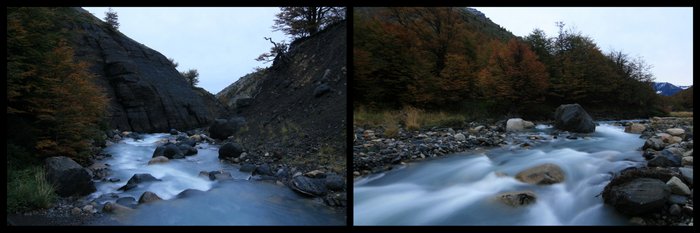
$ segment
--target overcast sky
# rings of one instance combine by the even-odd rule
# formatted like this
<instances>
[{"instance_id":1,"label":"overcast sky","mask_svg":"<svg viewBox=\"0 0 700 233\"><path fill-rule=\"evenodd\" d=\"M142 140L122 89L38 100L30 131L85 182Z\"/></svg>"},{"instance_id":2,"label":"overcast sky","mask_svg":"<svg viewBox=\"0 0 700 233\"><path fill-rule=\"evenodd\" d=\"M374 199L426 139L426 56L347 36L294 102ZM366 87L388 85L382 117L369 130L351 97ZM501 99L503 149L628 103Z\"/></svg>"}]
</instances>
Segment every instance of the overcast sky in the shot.
<instances>
[{"instance_id":1,"label":"overcast sky","mask_svg":"<svg viewBox=\"0 0 700 233\"><path fill-rule=\"evenodd\" d=\"M261 54L269 51L272 44L262 37L271 37L277 42L284 40L290 42L287 36L280 32L272 32L273 19L279 11L278 7L204 8L198 8L126 7L113 7L118 15L119 31L131 38L157 51L179 63L178 70L183 71L190 69L197 69L199 73L199 86L214 94L218 92L244 75L253 71L255 67L266 67L272 64L259 62L254 60ZM103 19L108 8L104 7L83 7L98 18Z\"/></svg>"},{"instance_id":2,"label":"overcast sky","mask_svg":"<svg viewBox=\"0 0 700 233\"><path fill-rule=\"evenodd\" d=\"M529 34L536 28L542 29L549 37L557 35L558 29L554 22L561 21L593 39L601 50L607 53L612 49L617 51L621 50L634 57L641 56L649 64L653 65L652 71L656 78L656 82L669 82L676 85L693 85L693 79L693 13L690 7L681 8L635 7L613 8L580 7L574 8L550 7L475 7L495 23L500 25L517 36L525 36Z\"/></svg>"}]
</instances>

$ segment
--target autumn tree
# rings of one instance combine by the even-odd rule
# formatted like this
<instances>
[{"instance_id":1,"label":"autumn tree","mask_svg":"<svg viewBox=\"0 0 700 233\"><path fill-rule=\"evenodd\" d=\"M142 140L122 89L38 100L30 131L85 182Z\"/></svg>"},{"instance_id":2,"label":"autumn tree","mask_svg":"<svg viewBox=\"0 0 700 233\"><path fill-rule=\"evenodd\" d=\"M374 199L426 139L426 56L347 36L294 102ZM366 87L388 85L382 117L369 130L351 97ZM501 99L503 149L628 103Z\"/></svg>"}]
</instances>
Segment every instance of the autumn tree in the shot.
<instances>
[{"instance_id":1,"label":"autumn tree","mask_svg":"<svg viewBox=\"0 0 700 233\"><path fill-rule=\"evenodd\" d=\"M487 67L480 72L480 86L486 90L484 97L498 101L500 105L506 106L506 111L513 111L522 110L523 104L544 102L544 95L549 85L548 78L548 74L544 65L537 58L535 54L528 45L512 38L507 45L497 50L492 56Z\"/></svg>"},{"instance_id":2,"label":"autumn tree","mask_svg":"<svg viewBox=\"0 0 700 233\"><path fill-rule=\"evenodd\" d=\"M280 7L281 11L277 14L272 28L276 31L281 31L295 38L305 37L316 33L327 26L339 21L345 19L345 7Z\"/></svg>"},{"instance_id":3,"label":"autumn tree","mask_svg":"<svg viewBox=\"0 0 700 233\"><path fill-rule=\"evenodd\" d=\"M105 22L113 29L117 31L119 27L118 16L116 12L111 9L113 8L109 8L107 12L105 12L105 19L104 17Z\"/></svg>"},{"instance_id":4,"label":"autumn tree","mask_svg":"<svg viewBox=\"0 0 700 233\"><path fill-rule=\"evenodd\" d=\"M193 87L197 85L199 81L198 77L199 75L197 69L191 69L185 72L181 72L182 77Z\"/></svg>"},{"instance_id":5,"label":"autumn tree","mask_svg":"<svg viewBox=\"0 0 700 233\"><path fill-rule=\"evenodd\" d=\"M36 153L37 158L62 155L72 157L79 161L85 161L90 144L99 129L98 125L104 120L107 102L102 90L93 82L94 75L88 72L88 64L74 59L74 53L68 42L69 34L66 30L62 30L63 22L70 20L70 8L8 8L8 43L7 52L8 68L7 85L8 92L7 96L8 138L8 143L16 144Z\"/></svg>"}]
</instances>

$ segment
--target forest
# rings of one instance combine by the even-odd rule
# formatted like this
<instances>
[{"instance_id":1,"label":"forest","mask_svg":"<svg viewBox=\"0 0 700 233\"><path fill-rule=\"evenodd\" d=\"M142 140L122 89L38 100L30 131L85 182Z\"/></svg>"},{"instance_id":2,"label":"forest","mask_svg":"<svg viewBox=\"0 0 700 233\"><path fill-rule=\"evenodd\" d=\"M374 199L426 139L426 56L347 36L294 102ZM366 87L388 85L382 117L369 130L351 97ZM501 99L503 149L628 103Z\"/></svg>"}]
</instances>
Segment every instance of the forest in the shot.
<instances>
[{"instance_id":1,"label":"forest","mask_svg":"<svg viewBox=\"0 0 700 233\"><path fill-rule=\"evenodd\" d=\"M458 113L476 118L489 117L517 116L532 119L548 119L560 104L579 103L595 117L611 119L648 117L666 115L671 110L653 90L650 83L655 79L650 71L652 66L640 58L635 58L621 51L603 52L593 39L580 32L571 29L561 22L554 22L559 29L558 35L546 35L541 29L535 29L526 37L517 37L484 17L481 13L469 8L446 7L442 8L356 8L354 15L354 42L353 46L355 78L352 87L355 108L375 111L417 108L429 112L436 111Z\"/></svg>"}]
</instances>

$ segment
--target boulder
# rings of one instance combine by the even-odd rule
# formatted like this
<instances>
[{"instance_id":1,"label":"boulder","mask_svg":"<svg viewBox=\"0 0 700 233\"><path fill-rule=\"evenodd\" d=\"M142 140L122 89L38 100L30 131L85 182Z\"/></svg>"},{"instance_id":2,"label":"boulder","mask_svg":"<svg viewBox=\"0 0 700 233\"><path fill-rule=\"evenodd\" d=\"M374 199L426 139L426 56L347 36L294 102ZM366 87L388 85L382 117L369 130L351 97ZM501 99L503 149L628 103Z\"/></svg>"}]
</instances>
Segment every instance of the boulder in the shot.
<instances>
[{"instance_id":1,"label":"boulder","mask_svg":"<svg viewBox=\"0 0 700 233\"><path fill-rule=\"evenodd\" d=\"M313 196L321 196L326 195L327 191L324 183L325 179L309 178L311 177L304 176L298 175L300 176L295 176L292 180L291 184L291 188L295 191L299 192L306 195Z\"/></svg>"},{"instance_id":2,"label":"boulder","mask_svg":"<svg viewBox=\"0 0 700 233\"><path fill-rule=\"evenodd\" d=\"M620 212L632 216L634 216L658 211L663 208L670 195L670 191L666 184L661 180L650 178L637 178L622 184L616 185L609 188L609 192L604 192L603 196L605 203L612 205Z\"/></svg>"},{"instance_id":3,"label":"boulder","mask_svg":"<svg viewBox=\"0 0 700 233\"><path fill-rule=\"evenodd\" d=\"M688 186L683 183L679 178L674 176L665 184L670 188L671 193L681 195L690 195L691 192Z\"/></svg>"},{"instance_id":4,"label":"boulder","mask_svg":"<svg viewBox=\"0 0 700 233\"><path fill-rule=\"evenodd\" d=\"M560 106L556 109L554 119L555 121L554 126L556 129L563 130L580 133L591 133L595 131L595 124L591 116L578 104L567 104Z\"/></svg>"},{"instance_id":5,"label":"boulder","mask_svg":"<svg viewBox=\"0 0 700 233\"><path fill-rule=\"evenodd\" d=\"M565 176L563 170L559 166L549 163L539 165L525 170L518 173L518 174L514 177L520 181L531 184L545 185L559 183L565 180Z\"/></svg>"},{"instance_id":6,"label":"boulder","mask_svg":"<svg viewBox=\"0 0 700 233\"><path fill-rule=\"evenodd\" d=\"M682 167L678 169L682 177L688 184L693 185L693 168L690 168Z\"/></svg>"},{"instance_id":7,"label":"boulder","mask_svg":"<svg viewBox=\"0 0 700 233\"><path fill-rule=\"evenodd\" d=\"M191 147L195 147L196 145L196 141L187 137L180 139L178 139L179 142L177 144L178 146L183 145L187 145Z\"/></svg>"},{"instance_id":8,"label":"boulder","mask_svg":"<svg viewBox=\"0 0 700 233\"><path fill-rule=\"evenodd\" d=\"M71 159L67 157L60 156L58 157L53 157L47 158L45 167L46 171L46 179L54 185L56 193L60 196L65 197L73 195L86 195L96 191L96 189L91 176L87 170Z\"/></svg>"},{"instance_id":9,"label":"boulder","mask_svg":"<svg viewBox=\"0 0 700 233\"><path fill-rule=\"evenodd\" d=\"M134 175L128 180L126 185L118 189L118 190L127 191L136 187L141 183L148 182L156 181L160 181L162 180L156 178L151 175L146 173L141 173L143 174L136 174Z\"/></svg>"},{"instance_id":10,"label":"boulder","mask_svg":"<svg viewBox=\"0 0 700 233\"><path fill-rule=\"evenodd\" d=\"M173 135L177 135L180 133L175 129L170 129L170 134Z\"/></svg>"},{"instance_id":11,"label":"boulder","mask_svg":"<svg viewBox=\"0 0 700 233\"><path fill-rule=\"evenodd\" d=\"M239 129L245 125L245 118L241 117L236 117L228 119L216 119L213 124L209 127L210 136L215 139L223 140L236 133Z\"/></svg>"},{"instance_id":12,"label":"boulder","mask_svg":"<svg viewBox=\"0 0 700 233\"><path fill-rule=\"evenodd\" d=\"M237 158L243 153L243 149L238 143L232 142L231 142L224 144L219 150L219 154L218 158L222 159L231 158Z\"/></svg>"},{"instance_id":13,"label":"boulder","mask_svg":"<svg viewBox=\"0 0 700 233\"><path fill-rule=\"evenodd\" d=\"M458 133L454 135L455 140L460 141L465 141L466 139L465 135L461 133Z\"/></svg>"},{"instance_id":14,"label":"boulder","mask_svg":"<svg viewBox=\"0 0 700 233\"><path fill-rule=\"evenodd\" d=\"M521 131L525 129L525 124L523 119L519 118L511 118L513 119L509 119L506 123L506 131L512 132L513 131Z\"/></svg>"},{"instance_id":15,"label":"boulder","mask_svg":"<svg viewBox=\"0 0 700 233\"><path fill-rule=\"evenodd\" d=\"M645 125L637 123L634 123L630 125L625 127L625 132L630 133L636 134L640 134L646 129Z\"/></svg>"},{"instance_id":16,"label":"boulder","mask_svg":"<svg viewBox=\"0 0 700 233\"><path fill-rule=\"evenodd\" d=\"M163 156L164 156L170 159L180 159L185 157L184 153L183 153L177 145L173 144L166 144L164 149L163 152Z\"/></svg>"},{"instance_id":17,"label":"boulder","mask_svg":"<svg viewBox=\"0 0 700 233\"><path fill-rule=\"evenodd\" d=\"M536 200L536 196L533 192L529 191L521 191L517 192L511 192L501 193L497 195L497 200L509 206L514 207L518 207L528 205L534 203Z\"/></svg>"},{"instance_id":18,"label":"boulder","mask_svg":"<svg viewBox=\"0 0 700 233\"><path fill-rule=\"evenodd\" d=\"M97 162L99 163L94 163L90 166L88 168L94 178L100 180L109 176L109 168L105 163L101 163Z\"/></svg>"},{"instance_id":19,"label":"boulder","mask_svg":"<svg viewBox=\"0 0 700 233\"><path fill-rule=\"evenodd\" d=\"M670 128L666 130L667 133L673 136L675 136L682 137L685 133L685 131L683 129L679 128Z\"/></svg>"},{"instance_id":20,"label":"boulder","mask_svg":"<svg viewBox=\"0 0 700 233\"><path fill-rule=\"evenodd\" d=\"M663 141L660 137L656 136L655 136L651 138L650 138L645 141L645 143L642 148L644 150L648 149L648 148L659 151L663 149L665 146L664 142Z\"/></svg>"},{"instance_id":21,"label":"boulder","mask_svg":"<svg viewBox=\"0 0 700 233\"><path fill-rule=\"evenodd\" d=\"M274 174L272 171L272 170L269 165L265 163L257 167L254 173L255 174L269 176L274 176Z\"/></svg>"},{"instance_id":22,"label":"boulder","mask_svg":"<svg viewBox=\"0 0 700 233\"><path fill-rule=\"evenodd\" d=\"M165 163L169 161L169 159L167 157L163 156L158 156L156 157L151 159L148 163L149 165L154 164L161 163Z\"/></svg>"},{"instance_id":23,"label":"boulder","mask_svg":"<svg viewBox=\"0 0 700 233\"><path fill-rule=\"evenodd\" d=\"M178 146L178 149L182 152L183 152L185 156L187 156L194 155L198 153L198 150L195 148L189 145L185 144L182 144Z\"/></svg>"},{"instance_id":24,"label":"boulder","mask_svg":"<svg viewBox=\"0 0 700 233\"><path fill-rule=\"evenodd\" d=\"M523 127L526 129L531 129L535 127L535 124L533 122L529 121L523 121Z\"/></svg>"},{"instance_id":25,"label":"boulder","mask_svg":"<svg viewBox=\"0 0 700 233\"><path fill-rule=\"evenodd\" d=\"M156 201L162 200L159 196L154 193L147 191L148 192L144 192L140 197L138 201L139 204L155 202Z\"/></svg>"},{"instance_id":26,"label":"boulder","mask_svg":"<svg viewBox=\"0 0 700 233\"><path fill-rule=\"evenodd\" d=\"M681 156L680 156L676 154L671 150L665 149L659 153L652 159L647 162L647 166L652 167L677 167L681 166Z\"/></svg>"}]
</instances>

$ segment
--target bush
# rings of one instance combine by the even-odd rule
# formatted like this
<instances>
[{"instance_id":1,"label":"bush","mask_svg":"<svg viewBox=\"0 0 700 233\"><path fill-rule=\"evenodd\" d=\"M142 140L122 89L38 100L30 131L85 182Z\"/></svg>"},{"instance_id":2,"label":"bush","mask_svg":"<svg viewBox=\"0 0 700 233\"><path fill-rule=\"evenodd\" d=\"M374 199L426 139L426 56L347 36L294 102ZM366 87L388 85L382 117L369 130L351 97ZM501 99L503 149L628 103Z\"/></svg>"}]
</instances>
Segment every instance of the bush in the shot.
<instances>
[{"instance_id":1,"label":"bush","mask_svg":"<svg viewBox=\"0 0 700 233\"><path fill-rule=\"evenodd\" d=\"M7 213L15 213L21 211L26 211L30 210L50 207L56 197L53 186L45 179L45 174L43 170L40 166L36 166L18 170L12 169L8 170L7 185Z\"/></svg>"},{"instance_id":2,"label":"bush","mask_svg":"<svg viewBox=\"0 0 700 233\"><path fill-rule=\"evenodd\" d=\"M419 119L422 111L416 108L409 106L405 107L404 108L404 113L406 114L406 118L404 122L407 129L410 130L415 130L420 129L420 126Z\"/></svg>"},{"instance_id":3,"label":"bush","mask_svg":"<svg viewBox=\"0 0 700 233\"><path fill-rule=\"evenodd\" d=\"M384 127L385 129L384 134L386 137L393 138L397 136L399 131L399 127L397 118L398 116L387 111L383 113L384 117Z\"/></svg>"}]
</instances>

